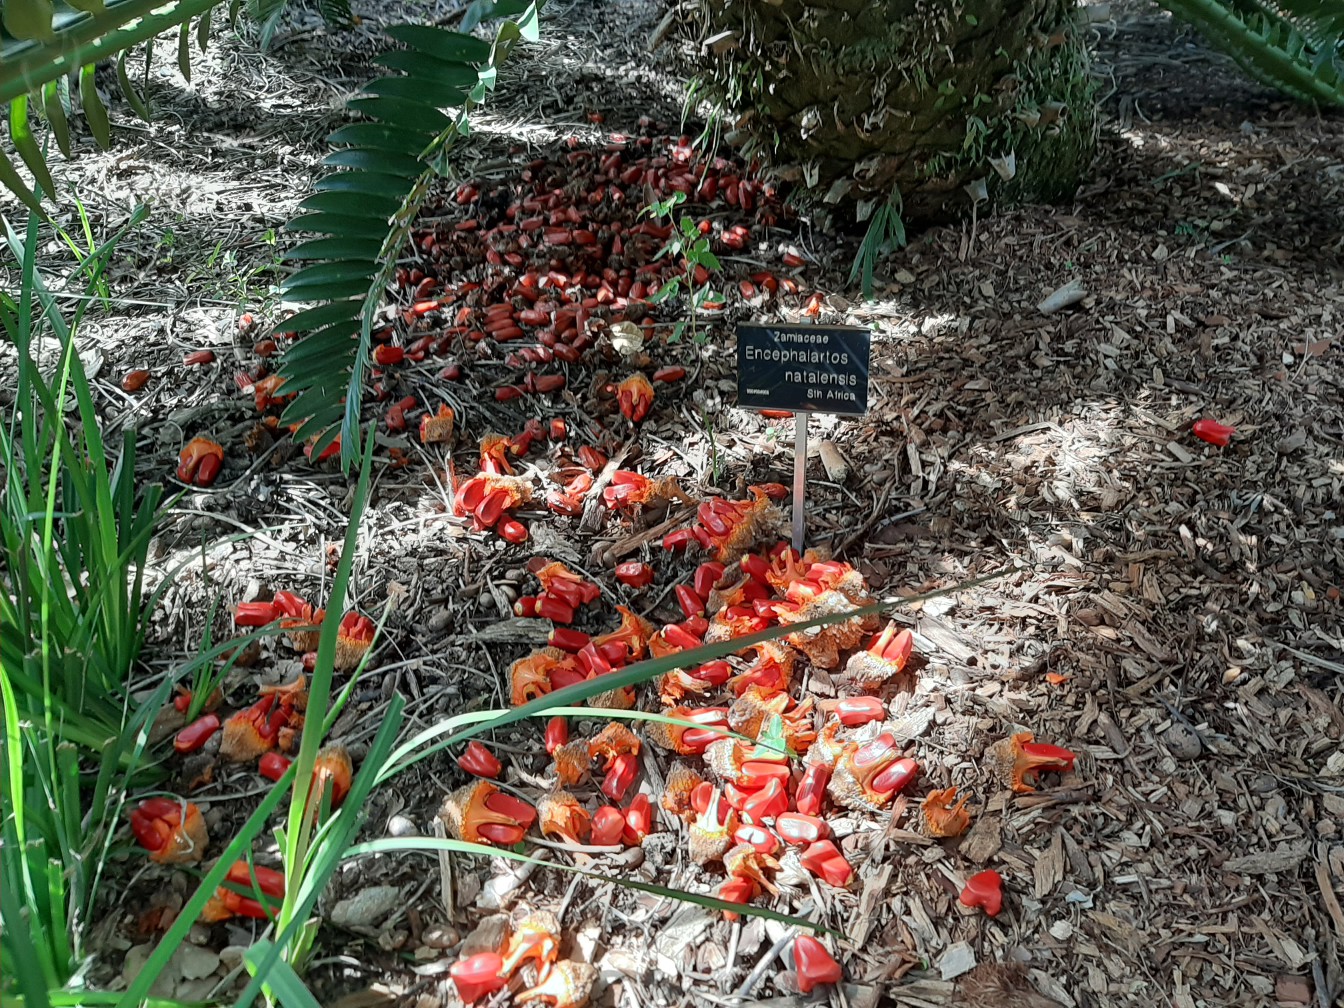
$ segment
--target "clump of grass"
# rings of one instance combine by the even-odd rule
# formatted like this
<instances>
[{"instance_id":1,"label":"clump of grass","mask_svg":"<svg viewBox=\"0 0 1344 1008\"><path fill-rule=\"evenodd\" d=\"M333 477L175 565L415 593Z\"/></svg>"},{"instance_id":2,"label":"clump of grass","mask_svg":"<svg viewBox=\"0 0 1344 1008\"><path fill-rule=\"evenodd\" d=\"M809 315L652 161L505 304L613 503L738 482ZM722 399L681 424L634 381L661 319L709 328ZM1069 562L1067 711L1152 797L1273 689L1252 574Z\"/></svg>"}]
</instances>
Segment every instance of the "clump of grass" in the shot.
<instances>
[{"instance_id":1,"label":"clump of grass","mask_svg":"<svg viewBox=\"0 0 1344 1008\"><path fill-rule=\"evenodd\" d=\"M72 317L67 320L35 266L40 224L34 217L22 236L1 218L3 250L12 256L21 282L15 294L0 293L0 326L18 357L15 408L0 426L0 738L0 897L4 926L0 939L0 978L30 1006L43 1004L75 974L84 955L83 941L125 788L142 754L149 719L165 696L133 708L124 687L144 641L144 576L149 540L162 513L163 489L155 484L137 491L134 481L135 443L129 431L115 452L103 440L89 384L75 347L74 333L89 305L105 291L104 268L119 239L144 216L139 211L115 236L81 256L75 279L85 286ZM60 348L44 373L34 352L46 339Z\"/></svg>"}]
</instances>

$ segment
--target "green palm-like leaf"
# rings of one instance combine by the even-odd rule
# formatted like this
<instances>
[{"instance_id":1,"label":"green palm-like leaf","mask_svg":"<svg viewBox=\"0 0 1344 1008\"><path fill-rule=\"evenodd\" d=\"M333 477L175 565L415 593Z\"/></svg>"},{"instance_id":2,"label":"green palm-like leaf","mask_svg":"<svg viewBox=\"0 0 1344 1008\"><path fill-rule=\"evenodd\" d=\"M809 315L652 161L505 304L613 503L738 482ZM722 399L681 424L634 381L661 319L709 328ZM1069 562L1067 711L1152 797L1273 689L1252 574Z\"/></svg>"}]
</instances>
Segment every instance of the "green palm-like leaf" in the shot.
<instances>
[{"instance_id":1,"label":"green palm-like leaf","mask_svg":"<svg viewBox=\"0 0 1344 1008\"><path fill-rule=\"evenodd\" d=\"M1344 66L1340 59L1341 44L1344 40L1344 3L1335 0L1249 0L1236 4L1223 0L1159 0L1166 9L1196 26L1206 37L1233 58L1250 76L1303 102L1344 107Z\"/></svg>"},{"instance_id":2,"label":"green palm-like leaf","mask_svg":"<svg viewBox=\"0 0 1344 1008\"><path fill-rule=\"evenodd\" d=\"M509 8L521 18L501 24L493 43L457 32L420 25L393 26L387 33L410 48L381 54L375 62L399 73L373 79L346 107L367 118L335 130L329 141L341 148L328 155L323 164L338 171L319 181L288 228L330 236L305 242L283 257L306 263L282 284L282 292L289 301L323 302L283 321L277 328L287 332L313 330L287 351L280 371L288 377L285 390L298 393L284 415L285 422L300 424L296 438L320 434L316 449L340 434L345 465L357 458L360 393L377 313L393 277L398 256L405 247L444 151L465 131L466 116L483 98L498 66L536 22L540 0Z\"/></svg>"},{"instance_id":3,"label":"green palm-like leaf","mask_svg":"<svg viewBox=\"0 0 1344 1008\"><path fill-rule=\"evenodd\" d=\"M185 76L191 72L187 55L192 19L196 19L196 39L203 48L210 30L212 10L224 0L70 0L55 6L48 0L4 0L0 7L8 34L0 37L0 101L9 107L9 133L15 149L46 195L54 197L55 189L41 146L28 121L28 95L37 100L63 155L72 156L64 79L70 74L78 72L81 104L87 129L104 149L111 143L111 122L94 83L94 65L102 59L116 57L118 79L129 104L141 117L148 117L148 106L130 81L125 66L125 51L144 42L147 46L156 35L174 28L179 29L179 62ZM12 163L0 152L0 182L40 214L40 203L16 172Z\"/></svg>"}]
</instances>

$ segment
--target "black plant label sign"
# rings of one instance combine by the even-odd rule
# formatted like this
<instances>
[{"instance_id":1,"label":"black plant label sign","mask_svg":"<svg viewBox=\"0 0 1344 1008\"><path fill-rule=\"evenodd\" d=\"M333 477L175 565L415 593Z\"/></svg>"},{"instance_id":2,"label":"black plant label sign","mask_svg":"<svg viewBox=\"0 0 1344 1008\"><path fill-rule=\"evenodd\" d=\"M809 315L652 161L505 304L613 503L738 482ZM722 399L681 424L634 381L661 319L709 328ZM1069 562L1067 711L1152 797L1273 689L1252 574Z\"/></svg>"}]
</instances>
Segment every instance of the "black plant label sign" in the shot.
<instances>
[{"instance_id":1,"label":"black plant label sign","mask_svg":"<svg viewBox=\"0 0 1344 1008\"><path fill-rule=\"evenodd\" d=\"M870 358L870 330L854 326L738 323L737 327L738 405L747 408L859 416L867 411Z\"/></svg>"}]
</instances>

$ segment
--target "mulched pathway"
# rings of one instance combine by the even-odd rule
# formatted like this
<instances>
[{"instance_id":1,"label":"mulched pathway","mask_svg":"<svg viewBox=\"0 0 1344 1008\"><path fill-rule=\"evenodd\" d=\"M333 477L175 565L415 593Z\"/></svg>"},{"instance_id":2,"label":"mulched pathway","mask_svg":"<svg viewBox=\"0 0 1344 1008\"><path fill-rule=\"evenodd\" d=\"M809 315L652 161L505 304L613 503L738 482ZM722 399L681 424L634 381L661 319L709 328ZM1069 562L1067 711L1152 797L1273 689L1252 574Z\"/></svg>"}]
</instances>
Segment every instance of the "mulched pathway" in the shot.
<instances>
[{"instance_id":1,"label":"mulched pathway","mask_svg":"<svg viewBox=\"0 0 1344 1008\"><path fill-rule=\"evenodd\" d=\"M650 345L648 368L680 363L691 377L658 388L654 412L634 435L603 388L633 366L601 343L544 410L642 473L675 477L691 496L743 498L746 484L789 480L791 425L732 408L731 321L802 317L814 292L819 320L875 325L871 412L863 420L814 423L832 468L810 461L809 540L853 564L881 599L954 584L996 569L1008 576L899 614L916 634L917 686L891 697L891 722L926 770L915 794L954 784L974 794L975 823L965 838L934 843L914 830L914 807L841 817L835 825L860 872L852 892L817 884L786 891L778 904L840 928L848 980L831 1004L1328 1005L1343 990L1344 890L1344 632L1339 595L1344 567L1344 370L1338 336L1343 124L1272 101L1164 21L1128 15L1099 29L1112 92L1094 180L1071 207L1015 209L920 235L889 263L875 303L840 294L852 247L813 233L784 214L726 269L731 296L705 347ZM113 153L73 167L97 221L113 227L130 197L156 193L157 238L133 237L112 307L84 328L109 427L134 424L158 479L186 437L207 432L232 450L215 490L190 494L158 544L161 569L197 553L157 616L150 665L161 675L194 646L206 607L283 587L319 600L350 486L282 441L253 458L241 446L257 416L232 375L256 364L241 309L269 320L274 306L253 300L274 268L267 234L304 194L338 95L362 78L377 33L366 25L356 44L309 29L269 58L230 38L208 57L237 75L197 73L197 90L171 99L186 121L136 128ZM679 504L629 520L595 509L589 521L523 508L532 538L516 548L452 515L443 452L386 429L354 587L361 611L393 610L372 675L333 734L359 755L391 694L403 695L416 728L465 709L507 704L506 668L544 639L544 622L509 618L517 597L536 591L526 561L543 554L594 576L608 593L583 626L611 628L615 559L649 559L660 580L636 605L658 624L682 617L666 588L695 567L656 548L661 519L688 520ZM484 917L529 907L562 911L568 955L600 965L598 1005L728 1003L733 994L796 1002L775 923L724 923L713 914L550 871L455 860L452 918L432 859L384 857L347 866L321 904L328 920L343 900L389 885L397 899L379 914L325 927L310 978L323 1004L456 1004L445 970ZM678 123L675 82L625 39L646 39L662 11L621 4L551 23L532 65L514 68L434 216L441 233L485 208L456 204L459 185L515 185L531 161L604 146L613 131L662 138ZM491 429L513 434L541 408L536 397L495 404L509 345L454 384L436 377L451 356L395 371L396 393L458 410L457 474L474 472L476 439ZM109 982L153 940L144 906L171 907L191 890L187 876L142 868L134 854L117 866L95 974ZM373 796L368 834L428 832L445 794L466 779L449 761L429 762ZM989 745L1021 729L1080 753L1075 770L1031 796L1000 790L984 755ZM682 826L669 817L638 856L596 855L593 868L710 892L723 877L686 861ZM225 768L197 795L217 837L242 820L264 784L250 769ZM207 991L224 977L251 933L227 924L198 934L197 986L177 985L180 996ZM546 764L534 726L490 740L526 793L539 794ZM1007 907L994 920L957 904L962 880L988 866L1005 876ZM232 700L294 675L297 660L281 648L229 685ZM761 271L796 280L800 292L743 302L738 283ZM1200 415L1238 427L1228 449L1209 448L1188 432ZM1087 291L1074 306L1046 315L1038 303L1070 281ZM120 375L147 365L156 375L141 394L120 391ZM553 447L531 454L537 488L557 464ZM183 369L182 352L214 348L215 366ZM256 116L227 111L260 94L278 96ZM837 684L813 669L806 689L825 699ZM644 787L668 768L662 755L644 758ZM327 74L332 52L346 53L342 80ZM738 219L719 205L715 226Z\"/></svg>"}]
</instances>

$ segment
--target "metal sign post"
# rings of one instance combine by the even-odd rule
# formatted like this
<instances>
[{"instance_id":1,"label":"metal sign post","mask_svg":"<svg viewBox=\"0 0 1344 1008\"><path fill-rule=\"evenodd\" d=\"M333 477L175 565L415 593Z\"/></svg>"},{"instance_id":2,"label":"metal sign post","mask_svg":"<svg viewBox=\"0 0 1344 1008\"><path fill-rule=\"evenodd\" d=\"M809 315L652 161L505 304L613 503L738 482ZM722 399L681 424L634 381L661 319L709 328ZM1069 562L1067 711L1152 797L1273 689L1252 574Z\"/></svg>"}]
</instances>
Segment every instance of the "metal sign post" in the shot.
<instances>
[{"instance_id":1,"label":"metal sign post","mask_svg":"<svg viewBox=\"0 0 1344 1008\"><path fill-rule=\"evenodd\" d=\"M792 547L797 554L802 555L805 535L806 464L807 454L808 414L800 411L795 413L795 461L794 468L792 518Z\"/></svg>"}]
</instances>

